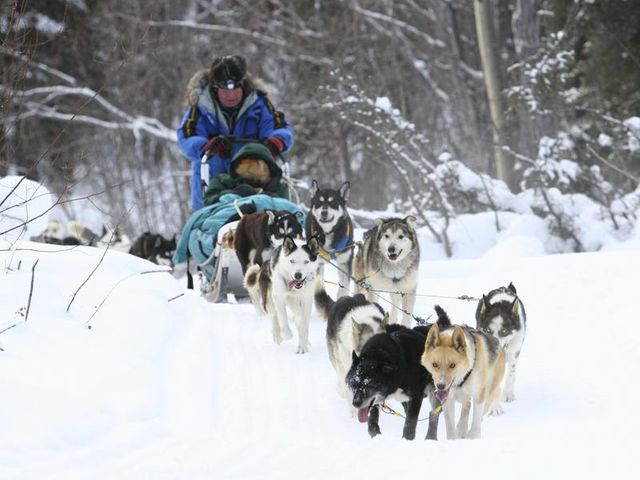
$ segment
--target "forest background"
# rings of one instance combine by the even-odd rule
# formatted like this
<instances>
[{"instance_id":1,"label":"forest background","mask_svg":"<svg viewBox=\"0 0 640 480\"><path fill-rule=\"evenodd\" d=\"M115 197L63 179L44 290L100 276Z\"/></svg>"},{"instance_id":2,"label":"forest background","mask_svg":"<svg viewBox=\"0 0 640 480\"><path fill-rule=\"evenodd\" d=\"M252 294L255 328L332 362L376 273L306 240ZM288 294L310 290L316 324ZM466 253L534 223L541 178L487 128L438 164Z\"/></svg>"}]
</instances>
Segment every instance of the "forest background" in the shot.
<instances>
[{"instance_id":1,"label":"forest background","mask_svg":"<svg viewBox=\"0 0 640 480\"><path fill-rule=\"evenodd\" d=\"M527 197L527 209L544 219L550 232L565 242L565 250L584 251L593 247L586 245L572 205L586 201L597 206L601 219L622 236L634 228L640 197L640 3L633 0L382 0L248 1L35 0L3 2L0 14L0 176L22 175L41 182L56 195L56 203L67 219L80 219L96 230L100 223L118 224L132 237L149 230L170 235L179 231L189 216L189 166L176 147L175 130L185 109L184 92L189 77L221 54L238 53L247 57L252 73L264 80L274 103L293 125L296 143L288 158L293 179L303 202L312 177L327 186L351 181L350 204L358 221L358 209L414 213L450 254L446 230L455 216L483 211L517 211L523 205L501 199Z\"/></svg>"}]
</instances>

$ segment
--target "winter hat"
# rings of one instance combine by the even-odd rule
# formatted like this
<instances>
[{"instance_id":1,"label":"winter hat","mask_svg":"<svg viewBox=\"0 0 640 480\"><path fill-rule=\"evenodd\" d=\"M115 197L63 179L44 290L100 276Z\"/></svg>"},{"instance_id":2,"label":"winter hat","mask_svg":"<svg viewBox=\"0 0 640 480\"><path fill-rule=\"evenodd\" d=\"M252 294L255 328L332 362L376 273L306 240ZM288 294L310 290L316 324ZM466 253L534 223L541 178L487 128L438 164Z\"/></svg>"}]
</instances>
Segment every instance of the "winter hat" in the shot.
<instances>
[{"instance_id":1,"label":"winter hat","mask_svg":"<svg viewBox=\"0 0 640 480\"><path fill-rule=\"evenodd\" d=\"M233 89L243 86L247 75L247 70L246 61L242 56L236 55L228 55L217 57L213 62L210 71L210 82L212 90L223 89Z\"/></svg>"}]
</instances>

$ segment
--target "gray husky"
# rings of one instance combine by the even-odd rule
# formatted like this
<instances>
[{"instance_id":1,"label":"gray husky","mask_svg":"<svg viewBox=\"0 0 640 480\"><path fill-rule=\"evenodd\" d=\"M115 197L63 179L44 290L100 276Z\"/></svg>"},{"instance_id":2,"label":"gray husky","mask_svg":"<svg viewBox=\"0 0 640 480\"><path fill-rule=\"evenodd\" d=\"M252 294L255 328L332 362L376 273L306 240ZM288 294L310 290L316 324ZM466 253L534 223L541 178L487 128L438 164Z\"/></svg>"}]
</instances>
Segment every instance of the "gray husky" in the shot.
<instances>
[{"instance_id":1,"label":"gray husky","mask_svg":"<svg viewBox=\"0 0 640 480\"><path fill-rule=\"evenodd\" d=\"M394 305L401 306L404 311L402 324L409 327L415 303L415 295L417 287L420 254L416 231L413 227L415 216L408 216L403 219L395 218L376 220L377 226L368 231L364 234L363 241L354 259L354 275L357 281L363 281L374 290L382 290L391 292L391 301ZM390 309L390 322L395 324L397 317L397 312L395 308ZM367 291L367 299L372 300L376 294ZM361 291L367 290L359 286Z\"/></svg>"},{"instance_id":2,"label":"gray husky","mask_svg":"<svg viewBox=\"0 0 640 480\"><path fill-rule=\"evenodd\" d=\"M476 328L493 336L498 340L506 355L507 371L504 392L506 402L511 402L516 398L514 393L516 368L526 331L526 314L523 304L517 294L515 286L511 283L506 287L502 287L492 290L479 301L476 311Z\"/></svg>"},{"instance_id":3,"label":"gray husky","mask_svg":"<svg viewBox=\"0 0 640 480\"><path fill-rule=\"evenodd\" d=\"M324 289L322 282L318 281L316 285L315 296L315 303L320 317L327 321L326 339L329 358L337 374L337 393L351 404L352 396L346 384L345 378L351 366L353 352L359 355L365 343L374 335L384 331L384 325L388 323L388 317L379 304L370 302L361 294L341 297L335 302Z\"/></svg>"}]
</instances>

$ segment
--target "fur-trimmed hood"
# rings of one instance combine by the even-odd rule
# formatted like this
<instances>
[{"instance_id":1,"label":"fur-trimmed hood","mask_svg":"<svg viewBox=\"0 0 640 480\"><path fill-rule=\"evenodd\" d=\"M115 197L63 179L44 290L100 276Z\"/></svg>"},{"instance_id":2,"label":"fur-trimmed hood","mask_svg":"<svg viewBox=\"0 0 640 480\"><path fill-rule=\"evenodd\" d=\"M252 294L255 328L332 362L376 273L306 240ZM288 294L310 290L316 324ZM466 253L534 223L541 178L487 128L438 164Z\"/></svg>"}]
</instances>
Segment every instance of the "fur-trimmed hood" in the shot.
<instances>
[{"instance_id":1,"label":"fur-trimmed hood","mask_svg":"<svg viewBox=\"0 0 640 480\"><path fill-rule=\"evenodd\" d=\"M208 88L210 80L210 69L201 69L194 74L187 83L184 99L185 104L192 107L197 104L201 94ZM252 75L248 72L245 82L244 91L244 96L246 96L253 91L258 91L267 97L268 94L264 82L259 78Z\"/></svg>"}]
</instances>

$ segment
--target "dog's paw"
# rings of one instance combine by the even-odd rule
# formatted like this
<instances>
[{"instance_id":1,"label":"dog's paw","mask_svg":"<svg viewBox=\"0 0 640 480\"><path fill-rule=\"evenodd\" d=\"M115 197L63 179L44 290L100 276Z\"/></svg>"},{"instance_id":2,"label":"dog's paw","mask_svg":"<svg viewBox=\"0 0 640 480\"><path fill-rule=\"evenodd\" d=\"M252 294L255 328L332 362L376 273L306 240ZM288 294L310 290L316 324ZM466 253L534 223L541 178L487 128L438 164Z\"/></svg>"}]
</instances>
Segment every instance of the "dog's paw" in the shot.
<instances>
[{"instance_id":1,"label":"dog's paw","mask_svg":"<svg viewBox=\"0 0 640 480\"><path fill-rule=\"evenodd\" d=\"M516 398L514 392L507 392L505 395L505 401L508 402L513 402L515 399Z\"/></svg>"},{"instance_id":2,"label":"dog's paw","mask_svg":"<svg viewBox=\"0 0 640 480\"><path fill-rule=\"evenodd\" d=\"M275 344L280 345L282 342L282 337L279 330L272 330L272 337Z\"/></svg>"},{"instance_id":3,"label":"dog's paw","mask_svg":"<svg viewBox=\"0 0 640 480\"><path fill-rule=\"evenodd\" d=\"M308 346L298 345L296 353L299 354L303 354L308 352L309 351L309 347Z\"/></svg>"},{"instance_id":4,"label":"dog's paw","mask_svg":"<svg viewBox=\"0 0 640 480\"><path fill-rule=\"evenodd\" d=\"M368 430L368 432L371 438L373 438L376 436L381 434L381 432L380 428L378 424L374 424L376 425L369 425Z\"/></svg>"},{"instance_id":5,"label":"dog's paw","mask_svg":"<svg viewBox=\"0 0 640 480\"><path fill-rule=\"evenodd\" d=\"M490 408L489 413L490 416L500 416L504 414L505 413L503 408L501 404L497 404Z\"/></svg>"}]
</instances>

